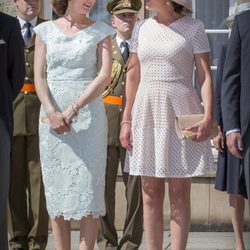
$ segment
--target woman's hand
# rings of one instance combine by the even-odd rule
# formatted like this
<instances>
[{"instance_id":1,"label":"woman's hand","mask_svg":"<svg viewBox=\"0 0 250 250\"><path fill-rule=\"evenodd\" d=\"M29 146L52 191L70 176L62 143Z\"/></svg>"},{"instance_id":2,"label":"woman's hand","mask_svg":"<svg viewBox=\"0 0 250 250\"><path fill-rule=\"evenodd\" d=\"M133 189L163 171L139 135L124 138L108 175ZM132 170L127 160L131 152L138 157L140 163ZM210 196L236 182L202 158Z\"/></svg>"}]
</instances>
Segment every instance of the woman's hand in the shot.
<instances>
[{"instance_id":1,"label":"woman's hand","mask_svg":"<svg viewBox=\"0 0 250 250\"><path fill-rule=\"evenodd\" d=\"M48 116L51 126L55 131L58 134L62 134L70 131L70 125L67 124L62 114L62 113L55 111L50 113L49 112Z\"/></svg>"},{"instance_id":2,"label":"woman's hand","mask_svg":"<svg viewBox=\"0 0 250 250\"><path fill-rule=\"evenodd\" d=\"M125 123L121 123L120 138L119 136L122 147L126 148L128 150L132 150L133 144L132 131L131 127L131 123L127 122Z\"/></svg>"},{"instance_id":3,"label":"woman's hand","mask_svg":"<svg viewBox=\"0 0 250 250\"><path fill-rule=\"evenodd\" d=\"M74 103L75 104L70 105L67 109L62 112L62 114L67 125L70 127L74 117L76 117L80 108L79 105Z\"/></svg>"},{"instance_id":4,"label":"woman's hand","mask_svg":"<svg viewBox=\"0 0 250 250\"><path fill-rule=\"evenodd\" d=\"M213 138L213 142L215 149L216 149L220 152L222 153L224 148L224 139L225 139L221 130L221 128L222 127L218 126L218 134Z\"/></svg>"},{"instance_id":5,"label":"woman's hand","mask_svg":"<svg viewBox=\"0 0 250 250\"><path fill-rule=\"evenodd\" d=\"M197 133L196 137L193 140L193 141L200 142L204 141L208 139L212 131L213 121L212 119L208 119L204 118L204 119L190 127L186 128L186 130L191 131L193 131Z\"/></svg>"}]
</instances>

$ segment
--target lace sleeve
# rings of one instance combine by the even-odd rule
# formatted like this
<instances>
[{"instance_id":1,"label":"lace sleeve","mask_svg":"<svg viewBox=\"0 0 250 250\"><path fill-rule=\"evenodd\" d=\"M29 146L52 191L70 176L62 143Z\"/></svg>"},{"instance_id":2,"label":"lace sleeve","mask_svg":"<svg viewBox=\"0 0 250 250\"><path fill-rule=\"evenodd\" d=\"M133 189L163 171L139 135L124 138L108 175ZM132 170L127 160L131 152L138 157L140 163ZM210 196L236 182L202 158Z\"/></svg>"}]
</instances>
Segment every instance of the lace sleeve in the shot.
<instances>
[{"instance_id":1,"label":"lace sleeve","mask_svg":"<svg viewBox=\"0 0 250 250\"><path fill-rule=\"evenodd\" d=\"M47 39L48 28L48 24L49 20L48 22L44 22L38 25L33 29L36 35L45 43L46 43Z\"/></svg>"},{"instance_id":2,"label":"lace sleeve","mask_svg":"<svg viewBox=\"0 0 250 250\"><path fill-rule=\"evenodd\" d=\"M198 54L203 53L210 52L210 48L208 38L206 32L205 34L204 24L200 21L197 20L197 24L196 25L197 27L194 33L193 38L193 52L194 54Z\"/></svg>"},{"instance_id":3,"label":"lace sleeve","mask_svg":"<svg viewBox=\"0 0 250 250\"><path fill-rule=\"evenodd\" d=\"M101 22L100 23L99 28L96 30L98 33L97 37L98 41L99 42L103 40L105 38L109 36L111 36L115 34L115 32L114 28L113 28L109 25L105 24L107 23Z\"/></svg>"}]
</instances>

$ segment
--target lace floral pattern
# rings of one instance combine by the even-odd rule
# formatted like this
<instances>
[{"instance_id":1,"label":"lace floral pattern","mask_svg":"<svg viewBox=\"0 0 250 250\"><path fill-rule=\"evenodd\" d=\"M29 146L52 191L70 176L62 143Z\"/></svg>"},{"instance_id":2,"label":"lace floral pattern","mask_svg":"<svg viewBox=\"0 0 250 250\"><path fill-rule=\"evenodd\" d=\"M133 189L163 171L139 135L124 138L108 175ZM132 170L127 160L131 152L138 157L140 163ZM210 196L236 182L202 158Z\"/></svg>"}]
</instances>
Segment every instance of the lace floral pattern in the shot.
<instances>
[{"instance_id":1,"label":"lace floral pattern","mask_svg":"<svg viewBox=\"0 0 250 250\"><path fill-rule=\"evenodd\" d=\"M73 122L71 131L67 134L59 135L54 132L48 124L41 122L39 127L40 139L40 150L42 166L42 171L48 212L51 218L62 216L67 220L73 219L78 220L85 216L90 215L97 217L105 214L104 193L106 161L107 129L107 120L104 106L101 96L81 109L77 117ZM58 111L64 110L67 107L86 89L97 74L97 62L96 53L97 45L100 41L113 32L112 28L101 22L97 22L72 36L66 36L58 29L52 21L39 25L34 29L37 34L46 45L47 53L47 78L51 101ZM40 117L46 116L45 111L41 109Z\"/></svg>"}]
</instances>

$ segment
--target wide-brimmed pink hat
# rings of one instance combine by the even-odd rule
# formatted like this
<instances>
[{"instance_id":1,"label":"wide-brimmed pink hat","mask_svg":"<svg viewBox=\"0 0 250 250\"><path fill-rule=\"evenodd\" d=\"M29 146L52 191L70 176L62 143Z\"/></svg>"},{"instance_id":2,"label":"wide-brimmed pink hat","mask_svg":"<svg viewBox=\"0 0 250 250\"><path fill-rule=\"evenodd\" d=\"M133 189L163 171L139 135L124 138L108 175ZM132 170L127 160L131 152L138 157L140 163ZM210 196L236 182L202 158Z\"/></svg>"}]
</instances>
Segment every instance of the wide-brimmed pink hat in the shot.
<instances>
[{"instance_id":1,"label":"wide-brimmed pink hat","mask_svg":"<svg viewBox=\"0 0 250 250\"><path fill-rule=\"evenodd\" d=\"M187 0L171 0L174 2L183 6L187 12L192 12L192 8L191 4L188 3Z\"/></svg>"}]
</instances>

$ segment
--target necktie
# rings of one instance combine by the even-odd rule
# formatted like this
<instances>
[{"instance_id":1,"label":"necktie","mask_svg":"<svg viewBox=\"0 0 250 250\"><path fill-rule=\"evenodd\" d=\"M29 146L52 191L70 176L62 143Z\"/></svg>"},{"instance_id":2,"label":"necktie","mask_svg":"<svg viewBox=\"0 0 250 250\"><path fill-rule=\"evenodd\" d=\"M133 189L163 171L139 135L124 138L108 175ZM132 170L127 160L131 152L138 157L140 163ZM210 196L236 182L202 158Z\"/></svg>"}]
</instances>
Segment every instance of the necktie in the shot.
<instances>
[{"instance_id":1,"label":"necktie","mask_svg":"<svg viewBox=\"0 0 250 250\"><path fill-rule=\"evenodd\" d=\"M122 47L124 48L122 54L124 61L127 62L129 55L129 50L128 43L125 41L124 40L121 44Z\"/></svg>"},{"instance_id":2,"label":"necktie","mask_svg":"<svg viewBox=\"0 0 250 250\"><path fill-rule=\"evenodd\" d=\"M26 30L24 34L24 40L26 47L28 46L31 39L32 34L31 33L31 23L27 22L23 25L26 27Z\"/></svg>"}]
</instances>

